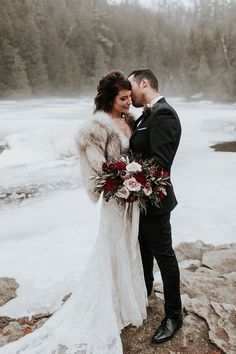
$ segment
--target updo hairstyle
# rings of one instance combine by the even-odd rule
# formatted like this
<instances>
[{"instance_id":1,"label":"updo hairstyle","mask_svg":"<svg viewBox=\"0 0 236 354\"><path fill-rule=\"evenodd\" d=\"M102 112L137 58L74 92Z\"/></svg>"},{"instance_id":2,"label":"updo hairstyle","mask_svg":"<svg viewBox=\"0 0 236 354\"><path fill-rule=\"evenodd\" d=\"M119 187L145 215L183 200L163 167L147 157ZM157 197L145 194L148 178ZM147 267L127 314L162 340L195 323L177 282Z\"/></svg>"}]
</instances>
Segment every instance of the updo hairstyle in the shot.
<instances>
[{"instance_id":1,"label":"updo hairstyle","mask_svg":"<svg viewBox=\"0 0 236 354\"><path fill-rule=\"evenodd\" d=\"M95 107L94 112L102 111L103 112L108 113L112 111L112 107L115 98L118 94L121 89L131 90L131 85L129 81L123 73L119 71L112 71L106 75L101 78L98 84L97 89L97 94L95 98L94 99Z\"/></svg>"}]
</instances>

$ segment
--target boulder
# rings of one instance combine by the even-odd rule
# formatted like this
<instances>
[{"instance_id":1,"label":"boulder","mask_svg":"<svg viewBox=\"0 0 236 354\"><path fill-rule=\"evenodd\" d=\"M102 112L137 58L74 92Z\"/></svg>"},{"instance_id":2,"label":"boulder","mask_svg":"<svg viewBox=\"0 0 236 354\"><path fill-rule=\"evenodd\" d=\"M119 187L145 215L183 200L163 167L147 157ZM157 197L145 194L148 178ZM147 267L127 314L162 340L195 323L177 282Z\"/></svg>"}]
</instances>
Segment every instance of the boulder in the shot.
<instances>
[{"instance_id":1,"label":"boulder","mask_svg":"<svg viewBox=\"0 0 236 354\"><path fill-rule=\"evenodd\" d=\"M6 303L17 296L16 291L19 285L18 284L13 278L3 277L1 278L0 279L0 306L4 305Z\"/></svg>"},{"instance_id":2,"label":"boulder","mask_svg":"<svg viewBox=\"0 0 236 354\"><path fill-rule=\"evenodd\" d=\"M220 275L220 276L215 275L215 273L202 273L197 271L193 273L186 270L182 272L181 279L182 291L188 294L191 298L195 297L199 298L204 294L207 298L213 301L227 303L236 305L236 283L231 280L224 277Z\"/></svg>"},{"instance_id":3,"label":"boulder","mask_svg":"<svg viewBox=\"0 0 236 354\"><path fill-rule=\"evenodd\" d=\"M210 250L216 248L212 245L209 245L205 244L200 240L195 241L197 242L185 242L181 243L175 248L176 256L179 262L181 262L187 259L199 260L201 261L202 260L202 256L205 251Z\"/></svg>"},{"instance_id":4,"label":"boulder","mask_svg":"<svg viewBox=\"0 0 236 354\"><path fill-rule=\"evenodd\" d=\"M210 341L219 347L224 353L229 354L236 354L236 339L235 335L236 321L236 308L234 305L209 301L205 295L200 298L188 299L190 300L186 302L184 307L188 314L194 314L203 318L207 322L209 329L209 337Z\"/></svg>"},{"instance_id":5,"label":"boulder","mask_svg":"<svg viewBox=\"0 0 236 354\"><path fill-rule=\"evenodd\" d=\"M203 265L204 265L222 274L226 274L228 273L235 272L236 270L236 248L229 248L225 249L217 249L204 253L202 260Z\"/></svg>"}]
</instances>

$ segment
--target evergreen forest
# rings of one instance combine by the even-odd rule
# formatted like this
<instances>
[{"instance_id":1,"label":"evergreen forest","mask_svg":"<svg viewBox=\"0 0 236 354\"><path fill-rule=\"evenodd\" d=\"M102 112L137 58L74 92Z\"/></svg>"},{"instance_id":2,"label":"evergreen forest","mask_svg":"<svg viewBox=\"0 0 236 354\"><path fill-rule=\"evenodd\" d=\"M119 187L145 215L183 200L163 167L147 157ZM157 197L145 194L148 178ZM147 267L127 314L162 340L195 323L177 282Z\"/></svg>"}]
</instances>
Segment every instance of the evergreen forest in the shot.
<instances>
[{"instance_id":1,"label":"evergreen forest","mask_svg":"<svg viewBox=\"0 0 236 354\"><path fill-rule=\"evenodd\" d=\"M0 97L24 97L54 95L65 96L74 96L95 91L98 79L107 72L113 69L120 69L127 74L135 68L150 68L157 74L160 84L160 92L171 95L183 96L187 98L201 98L221 101L236 102L236 0L193 0L191 7L185 7L181 2L164 0L156 1L157 5L152 9L144 8L139 1L126 0L119 3L103 0L0 0Z\"/></svg>"}]
</instances>

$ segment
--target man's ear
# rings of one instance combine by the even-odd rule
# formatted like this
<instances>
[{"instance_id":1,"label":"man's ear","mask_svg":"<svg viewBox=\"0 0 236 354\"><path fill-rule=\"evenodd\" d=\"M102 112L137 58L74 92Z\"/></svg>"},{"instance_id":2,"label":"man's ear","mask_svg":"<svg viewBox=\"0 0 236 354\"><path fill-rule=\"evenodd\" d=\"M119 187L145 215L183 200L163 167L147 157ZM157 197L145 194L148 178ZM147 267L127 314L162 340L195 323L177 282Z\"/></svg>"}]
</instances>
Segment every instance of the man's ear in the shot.
<instances>
[{"instance_id":1,"label":"man's ear","mask_svg":"<svg viewBox=\"0 0 236 354\"><path fill-rule=\"evenodd\" d=\"M140 83L140 86L142 89L147 87L148 85L149 84L147 79L145 78L143 78Z\"/></svg>"}]
</instances>

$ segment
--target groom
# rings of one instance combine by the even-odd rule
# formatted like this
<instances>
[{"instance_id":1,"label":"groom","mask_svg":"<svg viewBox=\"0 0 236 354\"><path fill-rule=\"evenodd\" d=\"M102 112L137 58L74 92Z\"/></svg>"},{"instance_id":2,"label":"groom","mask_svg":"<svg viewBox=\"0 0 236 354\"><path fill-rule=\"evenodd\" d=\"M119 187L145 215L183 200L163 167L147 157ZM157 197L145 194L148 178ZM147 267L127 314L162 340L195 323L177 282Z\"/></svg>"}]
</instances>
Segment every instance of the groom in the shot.
<instances>
[{"instance_id":1,"label":"groom","mask_svg":"<svg viewBox=\"0 0 236 354\"><path fill-rule=\"evenodd\" d=\"M141 213L140 217L139 234L139 240L146 284L148 295L151 294L154 280L153 275L153 261L155 257L160 270L164 287L165 309L165 317L156 331L152 339L153 342L160 343L171 339L182 325L179 270L175 254L172 247L170 218L170 214L177 204L177 201L172 186L167 186L167 195L162 202L162 206L158 208L149 204L147 209L147 213ZM154 158L157 164L161 166L170 173L172 164L178 147L181 134L181 125L177 114L175 111L158 92L158 80L152 71L147 69L135 70L131 72L128 78L132 86L132 102L135 107L144 107L144 111L140 118L136 121L136 127L130 139L130 146L133 153L140 155L145 159Z\"/></svg>"}]
</instances>

